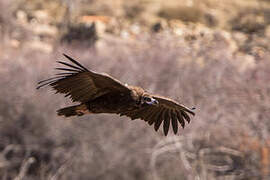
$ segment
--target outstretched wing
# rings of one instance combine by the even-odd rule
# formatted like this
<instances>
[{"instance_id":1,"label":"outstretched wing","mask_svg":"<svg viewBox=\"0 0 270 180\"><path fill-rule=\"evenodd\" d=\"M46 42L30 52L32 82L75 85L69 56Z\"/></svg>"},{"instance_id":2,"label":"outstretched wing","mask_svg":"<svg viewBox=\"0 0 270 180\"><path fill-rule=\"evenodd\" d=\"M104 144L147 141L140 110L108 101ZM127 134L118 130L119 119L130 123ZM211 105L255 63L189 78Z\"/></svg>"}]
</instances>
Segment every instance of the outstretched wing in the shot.
<instances>
[{"instance_id":1,"label":"outstretched wing","mask_svg":"<svg viewBox=\"0 0 270 180\"><path fill-rule=\"evenodd\" d=\"M183 129L185 126L185 121L190 122L190 118L189 114L194 115L196 114L190 109L170 99L164 97L158 96L152 96L160 103L156 106L154 105L146 106L142 107L136 110L124 112L120 113L120 115L125 115L131 118L132 120L137 119L141 119L146 121L150 125L154 124L154 129L157 131L159 128L162 122L163 122L163 130L165 135L169 134L168 133L170 124L172 124L172 128L175 135L178 131L178 124L179 122Z\"/></svg>"},{"instance_id":2,"label":"outstretched wing","mask_svg":"<svg viewBox=\"0 0 270 180\"><path fill-rule=\"evenodd\" d=\"M121 82L106 74L102 74L94 72L89 70L73 59L67 55L63 54L72 64L65 62L59 61L57 62L65 66L65 68L56 68L57 70L64 71L59 73L54 77L38 82L39 85L37 89L47 85L52 86L56 91L56 93L64 93L66 97L70 97L74 101L78 101L83 103L101 96L108 93L113 92L126 93L130 91L129 88L122 84Z\"/></svg>"}]
</instances>

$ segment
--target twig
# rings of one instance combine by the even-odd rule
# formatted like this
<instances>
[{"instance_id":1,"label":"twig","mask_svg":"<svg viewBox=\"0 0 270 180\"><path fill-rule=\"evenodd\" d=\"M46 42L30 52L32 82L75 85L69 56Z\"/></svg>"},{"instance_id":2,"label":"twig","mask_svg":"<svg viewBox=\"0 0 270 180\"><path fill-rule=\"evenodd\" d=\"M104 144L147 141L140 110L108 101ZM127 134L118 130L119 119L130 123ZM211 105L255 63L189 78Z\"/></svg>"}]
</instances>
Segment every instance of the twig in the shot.
<instances>
[{"instance_id":1,"label":"twig","mask_svg":"<svg viewBox=\"0 0 270 180\"><path fill-rule=\"evenodd\" d=\"M31 157L26 160L24 160L21 166L20 171L17 177L15 177L15 180L22 180L25 176L27 172L27 171L32 163L33 163L37 160L33 157Z\"/></svg>"}]
</instances>

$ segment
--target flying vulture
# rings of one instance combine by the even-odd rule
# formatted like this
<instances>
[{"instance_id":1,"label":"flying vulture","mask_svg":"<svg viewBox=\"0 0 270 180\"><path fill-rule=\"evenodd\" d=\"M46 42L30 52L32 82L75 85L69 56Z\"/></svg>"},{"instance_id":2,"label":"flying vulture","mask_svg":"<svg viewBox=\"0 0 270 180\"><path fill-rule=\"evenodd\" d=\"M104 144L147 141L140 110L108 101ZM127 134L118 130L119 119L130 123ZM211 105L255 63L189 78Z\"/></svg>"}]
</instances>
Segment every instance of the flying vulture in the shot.
<instances>
[{"instance_id":1,"label":"flying vulture","mask_svg":"<svg viewBox=\"0 0 270 180\"><path fill-rule=\"evenodd\" d=\"M167 135L169 130L170 122L175 135L178 130L178 122L184 129L185 125L185 121L190 122L190 118L189 114L194 115L193 108L191 109L168 98L157 95L154 95L149 93L140 87L125 85L118 80L104 73L99 73L89 70L72 58L64 54L63 55L71 62L57 61L57 62L66 67L55 68L61 72L54 77L38 82L38 86L37 89L47 85L51 86L56 92L65 94L65 97L70 97L73 102L78 102L81 104L67 107L57 110L58 115L67 117L74 116L81 116L85 114L108 113L113 113L130 117L132 120L137 119L141 119L145 121L150 125L154 125L154 129L157 131L163 121L163 126L164 134Z\"/></svg>"}]
</instances>

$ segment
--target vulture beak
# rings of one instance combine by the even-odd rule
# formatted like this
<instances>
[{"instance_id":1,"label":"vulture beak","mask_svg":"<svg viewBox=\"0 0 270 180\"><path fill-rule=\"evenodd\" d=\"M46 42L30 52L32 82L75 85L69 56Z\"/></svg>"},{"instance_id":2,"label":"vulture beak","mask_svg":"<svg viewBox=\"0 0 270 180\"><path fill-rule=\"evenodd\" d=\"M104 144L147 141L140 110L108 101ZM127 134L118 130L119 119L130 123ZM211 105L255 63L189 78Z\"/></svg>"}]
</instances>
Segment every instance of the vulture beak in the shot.
<instances>
[{"instance_id":1,"label":"vulture beak","mask_svg":"<svg viewBox=\"0 0 270 180\"><path fill-rule=\"evenodd\" d=\"M152 98L152 105L158 105L159 103L156 99Z\"/></svg>"}]
</instances>

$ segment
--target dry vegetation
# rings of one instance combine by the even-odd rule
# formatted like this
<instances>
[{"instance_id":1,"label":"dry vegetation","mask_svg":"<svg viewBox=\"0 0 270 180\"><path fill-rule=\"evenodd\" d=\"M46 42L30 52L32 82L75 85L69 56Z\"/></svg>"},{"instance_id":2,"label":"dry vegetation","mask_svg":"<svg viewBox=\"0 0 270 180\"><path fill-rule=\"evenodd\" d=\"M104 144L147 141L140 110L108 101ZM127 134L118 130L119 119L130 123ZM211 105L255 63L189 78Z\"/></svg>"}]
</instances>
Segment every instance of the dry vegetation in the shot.
<instances>
[{"instance_id":1,"label":"dry vegetation","mask_svg":"<svg viewBox=\"0 0 270 180\"><path fill-rule=\"evenodd\" d=\"M68 33L65 23L72 23L68 27L73 36L76 25L71 22L59 23L65 11L59 10L55 16L57 21L52 20L48 27L57 27L58 33L51 29L41 33L32 32L33 28L43 23L35 21L35 9L39 8L53 11L60 1L49 1L45 4L38 0L30 6L26 4L22 6L25 1L0 1L0 76L0 179L50 179L54 180L63 179L178 179L189 180L198 179L207 180L216 179L221 180L248 179L253 180L270 179L270 77L269 16L263 13L264 20L260 27L251 23L263 21L243 20L243 27L248 23L251 30L229 27L233 31L214 30L200 24L179 24L181 32L172 28L179 20L168 21L168 29L158 33L143 32L129 37L122 36L122 30L115 30L115 24L94 42L88 43L72 43L64 40L61 44L62 30ZM62 59L61 52L74 56L86 66L96 71L108 73L126 83L141 86L152 92L171 97L189 106L197 106L196 115L189 125L176 136L170 133L166 138L160 132L156 132L144 122L139 120L131 121L127 118L114 115L95 115L69 119L65 119L56 116L55 110L71 103L61 95L56 95L49 89L35 90L36 82L53 74L56 60ZM115 4L125 8L113 11L108 0L106 5L91 0L93 6L90 10L85 7L81 12L88 10L95 14L104 15L105 12L115 16L121 16L129 8L141 11L140 20L144 21L144 13L152 1L146 2L144 8L138 7L139 0L131 4L115 1ZM197 4L201 14L209 7L226 7L231 3L219 4L213 0L205 0ZM233 4L236 8L246 6L258 8L255 1L250 0L242 6L243 1ZM130 26L137 17L131 11L126 21ZM268 1L257 1L268 5L263 7L266 13L269 5ZM199 18L188 14L185 21L191 22L190 18ZM75 8L85 1L74 1ZM28 16L25 20L25 14L17 9L24 10ZM155 9L146 12L162 12ZM167 16L164 12L158 15ZM200 23L205 21L200 19Z\"/></svg>"}]
</instances>

